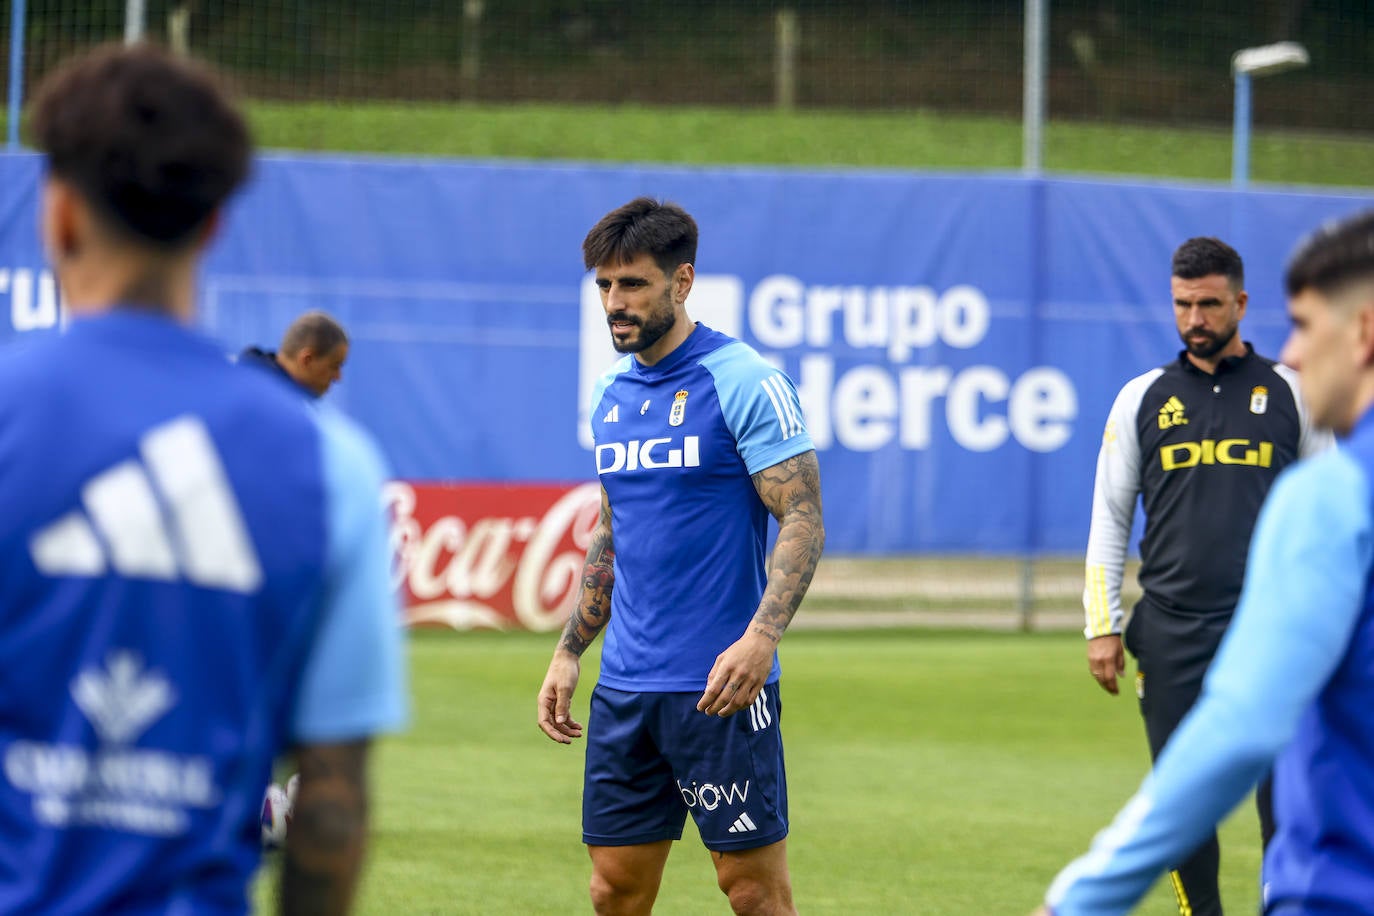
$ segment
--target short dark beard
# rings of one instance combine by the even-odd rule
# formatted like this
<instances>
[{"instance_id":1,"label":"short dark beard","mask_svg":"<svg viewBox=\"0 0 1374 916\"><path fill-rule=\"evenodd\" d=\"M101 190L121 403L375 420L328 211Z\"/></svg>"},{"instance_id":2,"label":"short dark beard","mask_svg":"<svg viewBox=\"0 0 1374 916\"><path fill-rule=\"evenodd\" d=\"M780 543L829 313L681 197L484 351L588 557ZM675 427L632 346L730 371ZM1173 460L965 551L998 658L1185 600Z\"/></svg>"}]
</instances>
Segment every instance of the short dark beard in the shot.
<instances>
[{"instance_id":1,"label":"short dark beard","mask_svg":"<svg viewBox=\"0 0 1374 916\"><path fill-rule=\"evenodd\" d=\"M1223 337L1218 336L1206 330L1190 332L1191 333L1204 335L1206 339L1200 343L1192 343L1187 340L1185 335L1180 335L1189 353L1199 359L1208 360L1227 347L1235 337L1238 330L1238 326Z\"/></svg>"},{"instance_id":2,"label":"short dark beard","mask_svg":"<svg viewBox=\"0 0 1374 916\"><path fill-rule=\"evenodd\" d=\"M633 341L622 342L612 335L612 345L618 353L639 353L655 344L676 325L676 310L672 307L671 294L665 294L661 304L667 307L661 314L651 315L648 319L643 321L622 313L616 314L608 317L608 324L614 321L627 321L639 327L639 337Z\"/></svg>"}]
</instances>

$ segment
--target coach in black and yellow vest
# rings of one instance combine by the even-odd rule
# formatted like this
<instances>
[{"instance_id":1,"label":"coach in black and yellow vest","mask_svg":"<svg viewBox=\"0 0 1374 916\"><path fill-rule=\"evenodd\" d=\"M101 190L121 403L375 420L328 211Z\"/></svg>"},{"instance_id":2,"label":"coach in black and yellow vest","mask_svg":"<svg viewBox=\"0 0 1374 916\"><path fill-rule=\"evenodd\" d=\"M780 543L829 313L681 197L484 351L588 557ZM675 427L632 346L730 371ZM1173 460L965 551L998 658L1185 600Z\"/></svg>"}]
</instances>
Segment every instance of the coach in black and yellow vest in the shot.
<instances>
[{"instance_id":1,"label":"coach in black and yellow vest","mask_svg":"<svg viewBox=\"0 0 1374 916\"><path fill-rule=\"evenodd\" d=\"M1192 238L1177 248L1172 261L1171 293L1178 331L1185 346L1177 360L1133 378L1119 391L1107 422L1097 465L1084 590L1090 673L1107 692L1117 695L1128 649L1137 662L1136 689L1153 759L1200 694L1203 677L1230 620L1240 593L1251 532L1269 488L1283 467L1330 444L1330 435L1312 430L1300 402L1295 372L1259 355L1238 334L1247 306L1242 260L1235 250L1216 238ZM1170 874L1183 916L1219 916L1222 912L1218 889L1219 849L1215 834ZM1121 581L1138 496L1145 515L1139 578L1143 593L1122 636ZM1257 796L1264 843L1274 834L1268 779Z\"/></svg>"}]
</instances>

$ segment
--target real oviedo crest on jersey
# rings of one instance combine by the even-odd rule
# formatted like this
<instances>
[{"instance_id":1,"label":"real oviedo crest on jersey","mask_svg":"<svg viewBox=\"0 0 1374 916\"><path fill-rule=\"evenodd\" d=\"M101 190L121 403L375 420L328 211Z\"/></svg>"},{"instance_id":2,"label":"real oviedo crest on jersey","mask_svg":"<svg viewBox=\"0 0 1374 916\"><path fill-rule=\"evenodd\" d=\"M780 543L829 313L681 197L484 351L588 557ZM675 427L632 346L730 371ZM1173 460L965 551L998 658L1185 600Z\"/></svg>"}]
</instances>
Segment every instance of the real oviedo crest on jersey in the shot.
<instances>
[{"instance_id":1,"label":"real oviedo crest on jersey","mask_svg":"<svg viewBox=\"0 0 1374 916\"><path fill-rule=\"evenodd\" d=\"M685 417L685 409L688 393L687 389L682 389L675 393L669 416L669 425L673 427L677 427L683 424Z\"/></svg>"},{"instance_id":2,"label":"real oviedo crest on jersey","mask_svg":"<svg viewBox=\"0 0 1374 916\"><path fill-rule=\"evenodd\" d=\"M1257 415L1261 415L1266 412L1268 403L1268 388L1265 386L1256 386L1252 388L1249 406L1250 412Z\"/></svg>"}]
</instances>

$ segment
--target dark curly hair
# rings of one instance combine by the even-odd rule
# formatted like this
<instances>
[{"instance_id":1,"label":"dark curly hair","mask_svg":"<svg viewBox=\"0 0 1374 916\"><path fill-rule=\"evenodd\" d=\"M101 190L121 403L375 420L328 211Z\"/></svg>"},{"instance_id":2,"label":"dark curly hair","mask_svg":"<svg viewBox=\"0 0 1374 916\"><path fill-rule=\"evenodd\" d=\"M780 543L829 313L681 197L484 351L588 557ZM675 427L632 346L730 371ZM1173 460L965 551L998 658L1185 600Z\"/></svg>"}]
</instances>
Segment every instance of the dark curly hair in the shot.
<instances>
[{"instance_id":1,"label":"dark curly hair","mask_svg":"<svg viewBox=\"0 0 1374 916\"><path fill-rule=\"evenodd\" d=\"M583 242L584 266L589 269L608 263L627 263L641 254L650 254L665 275L671 275L679 264L695 262L698 239L698 228L693 218L682 208L672 203L662 203L649 197L640 197L606 214L588 233Z\"/></svg>"},{"instance_id":2,"label":"dark curly hair","mask_svg":"<svg viewBox=\"0 0 1374 916\"><path fill-rule=\"evenodd\" d=\"M73 185L111 228L158 248L173 249L186 244L248 175L252 151L251 137L243 117L209 70L146 43L132 46L103 45L65 64L41 83L32 106L31 128L36 147L46 154L50 174Z\"/></svg>"}]
</instances>

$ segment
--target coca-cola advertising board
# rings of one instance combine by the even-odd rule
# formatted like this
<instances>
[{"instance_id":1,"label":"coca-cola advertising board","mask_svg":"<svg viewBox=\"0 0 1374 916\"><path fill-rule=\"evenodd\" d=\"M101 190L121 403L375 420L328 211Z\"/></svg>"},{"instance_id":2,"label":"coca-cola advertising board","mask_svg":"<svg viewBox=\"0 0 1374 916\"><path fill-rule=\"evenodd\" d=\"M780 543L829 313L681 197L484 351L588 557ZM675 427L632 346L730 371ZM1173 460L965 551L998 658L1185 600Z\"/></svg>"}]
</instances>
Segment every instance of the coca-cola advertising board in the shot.
<instances>
[{"instance_id":1,"label":"coca-cola advertising board","mask_svg":"<svg viewBox=\"0 0 1374 916\"><path fill-rule=\"evenodd\" d=\"M445 626L457 629L495 628L545 631L559 628L566 620L580 584L585 552L600 511L600 486L594 482L580 485L451 484L393 481L385 487L384 499L391 516L391 538L394 554L393 583L402 596L406 623L412 626Z\"/></svg>"}]
</instances>

